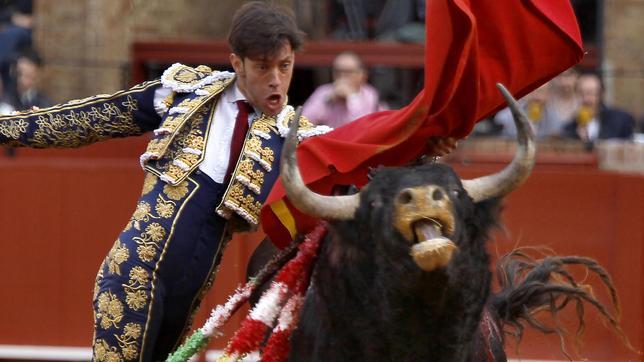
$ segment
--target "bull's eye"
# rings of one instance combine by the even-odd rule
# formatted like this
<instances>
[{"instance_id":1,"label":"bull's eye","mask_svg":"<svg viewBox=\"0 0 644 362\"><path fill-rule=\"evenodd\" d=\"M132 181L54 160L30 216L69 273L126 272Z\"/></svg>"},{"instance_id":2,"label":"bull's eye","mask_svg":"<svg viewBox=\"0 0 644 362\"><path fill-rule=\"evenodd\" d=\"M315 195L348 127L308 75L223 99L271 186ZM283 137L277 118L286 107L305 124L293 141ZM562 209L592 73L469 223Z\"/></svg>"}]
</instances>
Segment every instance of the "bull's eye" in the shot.
<instances>
[{"instance_id":1,"label":"bull's eye","mask_svg":"<svg viewBox=\"0 0 644 362\"><path fill-rule=\"evenodd\" d=\"M432 196L432 197L434 201L438 201L444 198L443 192L437 189L433 191Z\"/></svg>"},{"instance_id":2,"label":"bull's eye","mask_svg":"<svg viewBox=\"0 0 644 362\"><path fill-rule=\"evenodd\" d=\"M454 197L459 197L460 195L460 190L452 190L451 192Z\"/></svg>"},{"instance_id":3,"label":"bull's eye","mask_svg":"<svg viewBox=\"0 0 644 362\"><path fill-rule=\"evenodd\" d=\"M403 190L399 195L398 197L398 201L402 204L407 204L411 202L413 198L411 191L407 190Z\"/></svg>"}]
</instances>

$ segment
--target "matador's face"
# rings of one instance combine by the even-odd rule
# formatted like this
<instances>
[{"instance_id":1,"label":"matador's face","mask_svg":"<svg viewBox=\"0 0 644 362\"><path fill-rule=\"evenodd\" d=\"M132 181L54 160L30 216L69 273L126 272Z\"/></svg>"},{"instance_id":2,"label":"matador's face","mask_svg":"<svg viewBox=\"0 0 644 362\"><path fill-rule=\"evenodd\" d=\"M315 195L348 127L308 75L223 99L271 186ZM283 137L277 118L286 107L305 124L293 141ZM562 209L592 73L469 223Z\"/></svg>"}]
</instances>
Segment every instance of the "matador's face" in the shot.
<instances>
[{"instance_id":1,"label":"matador's face","mask_svg":"<svg viewBox=\"0 0 644 362\"><path fill-rule=\"evenodd\" d=\"M268 115L277 115L287 103L287 94L293 74L294 52L289 42L285 41L280 48L273 55L254 58L242 58L233 53L231 56L231 62L238 77L238 85L240 89L250 103L264 113Z\"/></svg>"}]
</instances>

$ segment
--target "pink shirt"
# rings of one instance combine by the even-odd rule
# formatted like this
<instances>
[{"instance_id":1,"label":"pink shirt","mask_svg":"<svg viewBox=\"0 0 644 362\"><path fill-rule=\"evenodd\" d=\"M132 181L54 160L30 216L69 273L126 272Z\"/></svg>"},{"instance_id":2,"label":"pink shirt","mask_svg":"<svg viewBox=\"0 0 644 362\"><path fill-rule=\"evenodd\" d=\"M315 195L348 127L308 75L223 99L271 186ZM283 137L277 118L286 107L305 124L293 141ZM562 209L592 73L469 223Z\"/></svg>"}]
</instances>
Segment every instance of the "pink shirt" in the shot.
<instances>
[{"instance_id":1,"label":"pink shirt","mask_svg":"<svg viewBox=\"0 0 644 362\"><path fill-rule=\"evenodd\" d=\"M309 119L315 124L329 126L333 128L337 128L367 114L385 109L379 103L379 98L377 90L373 87L367 84L363 85L359 92L353 94L348 97L345 102L341 101L332 101L331 96L333 89L333 84L324 84L316 89L303 106L303 115Z\"/></svg>"}]
</instances>

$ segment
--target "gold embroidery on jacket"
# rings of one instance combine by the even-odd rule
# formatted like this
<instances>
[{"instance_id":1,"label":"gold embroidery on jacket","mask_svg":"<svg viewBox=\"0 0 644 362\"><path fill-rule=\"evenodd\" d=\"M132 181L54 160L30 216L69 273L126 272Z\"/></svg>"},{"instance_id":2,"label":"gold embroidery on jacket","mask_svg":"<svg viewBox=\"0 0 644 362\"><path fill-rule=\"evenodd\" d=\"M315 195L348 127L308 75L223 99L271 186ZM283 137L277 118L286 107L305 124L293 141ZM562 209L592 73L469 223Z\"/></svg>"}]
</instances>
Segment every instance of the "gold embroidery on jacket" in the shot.
<instances>
[{"instance_id":1,"label":"gold embroidery on jacket","mask_svg":"<svg viewBox=\"0 0 644 362\"><path fill-rule=\"evenodd\" d=\"M183 181L182 183L176 186L169 185L165 185L163 189L163 191L167 196L169 199L177 201L183 199L181 198L185 197L188 192L188 183L187 181Z\"/></svg>"},{"instance_id":2,"label":"gold embroidery on jacket","mask_svg":"<svg viewBox=\"0 0 644 362\"><path fill-rule=\"evenodd\" d=\"M317 127L313 124L306 118L302 116L299 123L298 133L311 130ZM279 127L290 128L290 124L294 117L295 113L295 109L290 109L286 114L281 120Z\"/></svg>"},{"instance_id":3,"label":"gold embroidery on jacket","mask_svg":"<svg viewBox=\"0 0 644 362\"><path fill-rule=\"evenodd\" d=\"M199 124L203 122L204 114L209 111L211 107L204 106L210 101L214 95L207 96L200 96L193 99L187 99L180 102L180 104L189 104L188 112L183 114L170 116L163 121L160 127L168 129L171 133L162 138L157 140L154 144L149 143L146 153L152 154L157 158L163 156L167 156L166 153L170 145L176 139L186 132L199 129ZM216 82L222 90L224 87L224 82Z\"/></svg>"},{"instance_id":4,"label":"gold embroidery on jacket","mask_svg":"<svg viewBox=\"0 0 644 362\"><path fill-rule=\"evenodd\" d=\"M261 140L257 137L251 136L244 146L244 153L254 160L260 163L265 170L269 171L273 168L271 166L274 160L274 151L269 147L262 147Z\"/></svg>"},{"instance_id":5,"label":"gold embroidery on jacket","mask_svg":"<svg viewBox=\"0 0 644 362\"><path fill-rule=\"evenodd\" d=\"M26 133L28 127L28 123L21 119L9 119L7 120L0 120L0 133L6 137L13 139L19 139L20 135Z\"/></svg>"},{"instance_id":6,"label":"gold embroidery on jacket","mask_svg":"<svg viewBox=\"0 0 644 362\"><path fill-rule=\"evenodd\" d=\"M205 147L205 142L202 127L207 112L214 111L214 104L203 107L190 118L189 122L178 131L161 139L156 139L149 142L147 147L146 154L151 155L155 162L144 166L146 170L159 176L163 176L168 178L165 182L175 185L184 181L188 175L198 164L203 158L203 154ZM199 151L201 155L193 155L193 151ZM170 146L171 139L175 140ZM161 127L166 127L164 123ZM173 161L177 160L178 164Z\"/></svg>"},{"instance_id":7,"label":"gold embroidery on jacket","mask_svg":"<svg viewBox=\"0 0 644 362\"><path fill-rule=\"evenodd\" d=\"M181 108L186 107L184 108L192 109L202 104L204 100L207 97L201 96L199 97L191 98L187 98L181 101L181 102L176 106Z\"/></svg>"},{"instance_id":8,"label":"gold embroidery on jacket","mask_svg":"<svg viewBox=\"0 0 644 362\"><path fill-rule=\"evenodd\" d=\"M145 169L159 176L165 175L164 182L176 185L185 179L203 159L205 151L205 137L201 129L209 127L202 127L204 121L211 122L211 117L204 117L208 111L214 113L216 97L229 85L234 81L234 76L217 80L200 88L205 93L190 100L185 100L173 104L178 107L182 104L189 104L187 112L166 116L159 128L170 133L149 142L144 156L143 163ZM200 155L195 163L188 167L188 171L182 170L180 166L174 165L173 162L182 151L184 147L199 151ZM191 133L190 130L199 130L198 134ZM189 161L193 160L188 155ZM149 163L152 159L154 163Z\"/></svg>"},{"instance_id":9,"label":"gold embroidery on jacket","mask_svg":"<svg viewBox=\"0 0 644 362\"><path fill-rule=\"evenodd\" d=\"M170 108L174 100L174 93L171 93L162 100L163 104L168 108Z\"/></svg>"},{"instance_id":10,"label":"gold embroidery on jacket","mask_svg":"<svg viewBox=\"0 0 644 362\"><path fill-rule=\"evenodd\" d=\"M212 71L210 67L204 65L200 65L199 67L193 68L185 66L178 69L175 73L170 75L169 78L185 83L192 84L196 83L200 80L212 73Z\"/></svg>"},{"instance_id":11,"label":"gold embroidery on jacket","mask_svg":"<svg viewBox=\"0 0 644 362\"><path fill-rule=\"evenodd\" d=\"M49 146L60 147L77 147L105 139L110 138L114 133L128 135L140 134L142 130L134 121L133 112L138 109L137 101L129 94L121 104L125 109L124 113L117 105L111 103L105 103L101 106L93 106L88 110L70 110L68 114L54 113L47 113L38 116L35 122L37 125L29 144L35 147L45 147Z\"/></svg>"},{"instance_id":12,"label":"gold embroidery on jacket","mask_svg":"<svg viewBox=\"0 0 644 362\"><path fill-rule=\"evenodd\" d=\"M256 200L254 195L260 195L262 186L264 185L265 171L270 172L275 159L274 151L269 147L263 147L263 139L270 139L271 134L280 135L276 125L276 118L262 114L259 118L255 119L251 125L249 134L243 145L243 150L241 158L237 165L233 174L233 180L223 196L221 204L217 208L218 214L225 218L229 218L232 212L238 214L252 226L257 225L262 203ZM264 169L256 168L253 161L257 162ZM251 194L244 195L246 189L250 190Z\"/></svg>"},{"instance_id":13,"label":"gold embroidery on jacket","mask_svg":"<svg viewBox=\"0 0 644 362\"><path fill-rule=\"evenodd\" d=\"M276 128L276 122L274 117L260 117L254 121L251 127L251 130L260 132L267 135L271 133L277 134L279 132Z\"/></svg>"},{"instance_id":14,"label":"gold embroidery on jacket","mask_svg":"<svg viewBox=\"0 0 644 362\"><path fill-rule=\"evenodd\" d=\"M214 111L214 103L209 106L204 106L191 117L188 125L181 130L175 139L175 145L169 148L169 152L166 153L167 165L164 175L177 182L183 181L187 176L197 165L203 158L203 154L205 147L205 143L202 128L206 114L210 111ZM185 147L201 151L201 155L197 155L184 151Z\"/></svg>"},{"instance_id":15,"label":"gold embroidery on jacket","mask_svg":"<svg viewBox=\"0 0 644 362\"><path fill-rule=\"evenodd\" d=\"M257 224L257 216L259 215L262 205L260 202L256 201L252 195L244 195L244 188L240 182L234 182L229 191L228 197L225 198L224 205L230 209L231 209L243 217L250 223Z\"/></svg>"},{"instance_id":16,"label":"gold embroidery on jacket","mask_svg":"<svg viewBox=\"0 0 644 362\"><path fill-rule=\"evenodd\" d=\"M152 191L156 184L158 178L153 174L151 173L146 173L143 185L141 196L143 196Z\"/></svg>"},{"instance_id":17,"label":"gold embroidery on jacket","mask_svg":"<svg viewBox=\"0 0 644 362\"><path fill-rule=\"evenodd\" d=\"M236 175L236 179L256 194L259 194L262 186L264 182L264 173L260 170L254 170L254 162L250 159L245 159L241 161L238 167L238 171Z\"/></svg>"}]
</instances>

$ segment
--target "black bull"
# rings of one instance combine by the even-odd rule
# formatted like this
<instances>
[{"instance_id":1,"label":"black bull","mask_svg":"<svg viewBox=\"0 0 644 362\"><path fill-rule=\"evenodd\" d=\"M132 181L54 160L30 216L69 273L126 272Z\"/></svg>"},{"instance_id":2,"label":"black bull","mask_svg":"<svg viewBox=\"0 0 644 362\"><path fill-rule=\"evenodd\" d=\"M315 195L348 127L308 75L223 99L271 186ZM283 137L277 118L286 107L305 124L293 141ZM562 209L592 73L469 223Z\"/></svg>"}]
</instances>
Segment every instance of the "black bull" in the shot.
<instances>
[{"instance_id":1,"label":"black bull","mask_svg":"<svg viewBox=\"0 0 644 362\"><path fill-rule=\"evenodd\" d=\"M586 287L577 284L565 267L580 264L599 276L609 290L612 305L617 309L617 296L608 275L594 260L580 257L549 257L536 262L519 249L501 258L497 266L498 291L492 294L490 260L486 247L489 230L497 224L501 198L517 187L527 178L534 164L534 138L525 118L508 92L502 89L512 109L519 132L519 146L514 161L498 174L462 181L447 165L431 164L402 168L387 168L377 171L368 185L359 194L337 197L322 196L307 190L301 180L295 158L295 139L293 130L283 153L282 176L290 201L304 212L330 221L328 233L322 244L298 324L290 339L290 361L493 361L506 360L503 344L504 331L512 330L520 338L523 320L545 332L563 333L559 327L548 327L533 317L535 311L545 309L556 319L557 313L567 304L577 305L579 323L583 326L583 301L595 306L614 329L621 333L615 317ZM265 242L251 260L250 273L272 253Z\"/></svg>"}]
</instances>

